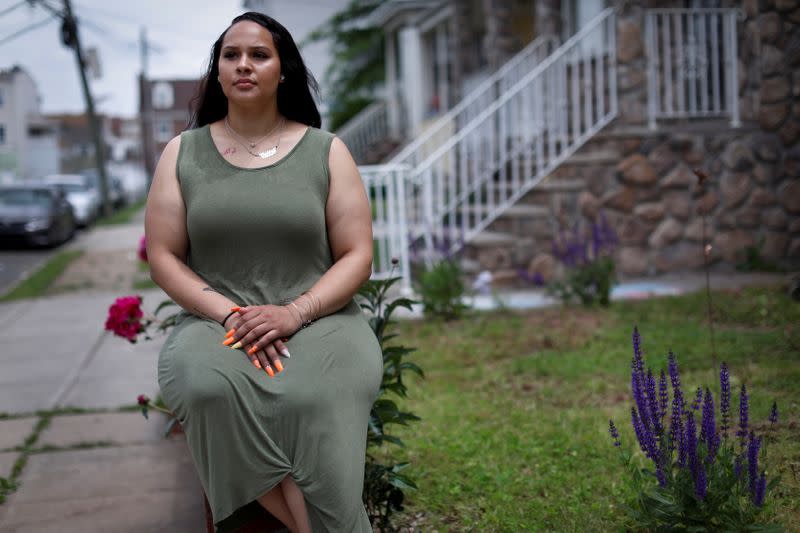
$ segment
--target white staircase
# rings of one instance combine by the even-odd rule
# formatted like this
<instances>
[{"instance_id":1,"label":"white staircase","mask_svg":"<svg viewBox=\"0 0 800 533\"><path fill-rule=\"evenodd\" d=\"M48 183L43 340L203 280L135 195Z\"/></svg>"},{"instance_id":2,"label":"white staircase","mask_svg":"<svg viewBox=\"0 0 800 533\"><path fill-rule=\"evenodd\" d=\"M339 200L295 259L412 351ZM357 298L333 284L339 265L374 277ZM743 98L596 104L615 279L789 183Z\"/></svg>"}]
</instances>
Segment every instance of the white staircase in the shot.
<instances>
[{"instance_id":1,"label":"white staircase","mask_svg":"<svg viewBox=\"0 0 800 533\"><path fill-rule=\"evenodd\" d=\"M373 207L373 229L376 246L373 277L385 277L392 274L391 258L400 260L393 274L402 276L405 290L410 288L409 245L422 237L429 251L438 243L446 242L448 251L454 253L470 242L500 237L481 233L494 221L540 183L617 115L616 73L616 25L613 8L602 12L565 43L549 54L541 54L551 43L536 41L435 124L386 165L359 167ZM531 210L518 205L517 211Z\"/></svg>"}]
</instances>

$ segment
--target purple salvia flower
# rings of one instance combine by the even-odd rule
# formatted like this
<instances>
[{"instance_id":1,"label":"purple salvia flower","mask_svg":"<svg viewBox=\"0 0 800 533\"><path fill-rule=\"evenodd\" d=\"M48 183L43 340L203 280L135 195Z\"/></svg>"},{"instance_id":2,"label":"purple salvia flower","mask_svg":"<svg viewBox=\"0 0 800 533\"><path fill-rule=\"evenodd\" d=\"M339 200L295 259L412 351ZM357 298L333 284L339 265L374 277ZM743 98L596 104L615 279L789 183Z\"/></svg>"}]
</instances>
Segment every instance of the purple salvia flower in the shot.
<instances>
[{"instance_id":1,"label":"purple salvia flower","mask_svg":"<svg viewBox=\"0 0 800 533\"><path fill-rule=\"evenodd\" d=\"M720 368L720 384L721 428L722 437L727 437L727 433L730 426L730 386L729 373L727 364L723 362Z\"/></svg>"},{"instance_id":2,"label":"purple salvia flower","mask_svg":"<svg viewBox=\"0 0 800 533\"><path fill-rule=\"evenodd\" d=\"M666 415L669 399L667 386L666 375L663 368L660 373L659 388L659 417L662 418Z\"/></svg>"},{"instance_id":3,"label":"purple salvia flower","mask_svg":"<svg viewBox=\"0 0 800 533\"><path fill-rule=\"evenodd\" d=\"M773 402L773 405L770 412L769 418L770 424L774 426L778 421L779 417L778 412L777 402Z\"/></svg>"},{"instance_id":4,"label":"purple salvia flower","mask_svg":"<svg viewBox=\"0 0 800 533\"><path fill-rule=\"evenodd\" d=\"M651 417L651 421L653 430L658 437L663 432L659 413L658 397L656 395L656 386L654 377L651 369L648 367L646 380L647 402L649 412Z\"/></svg>"},{"instance_id":5,"label":"purple salvia flower","mask_svg":"<svg viewBox=\"0 0 800 533\"><path fill-rule=\"evenodd\" d=\"M651 430L651 416L649 412L646 395L645 385L642 371L641 370L641 359L637 359L636 353L631 362L631 389L635 404L640 414L641 420L644 428L649 431ZM634 345L636 345L634 340Z\"/></svg>"},{"instance_id":6,"label":"purple salvia flower","mask_svg":"<svg viewBox=\"0 0 800 533\"><path fill-rule=\"evenodd\" d=\"M653 434L644 425L640 416L635 407L631 407L631 414L632 424L641 449L647 457L657 463L659 459L658 456L658 449Z\"/></svg>"},{"instance_id":7,"label":"purple salvia flower","mask_svg":"<svg viewBox=\"0 0 800 533\"><path fill-rule=\"evenodd\" d=\"M696 425L693 412L689 411L686 415L685 442L686 458L690 467L694 474L694 470L697 462L697 444Z\"/></svg>"},{"instance_id":8,"label":"purple salvia flower","mask_svg":"<svg viewBox=\"0 0 800 533\"><path fill-rule=\"evenodd\" d=\"M670 434L672 450L677 444L681 466L685 465L685 448L683 445L683 426L682 422L683 414L683 397L680 382L679 372L677 360L674 354L670 352L668 358L668 370L673 390L672 410Z\"/></svg>"},{"instance_id":9,"label":"purple salvia flower","mask_svg":"<svg viewBox=\"0 0 800 533\"><path fill-rule=\"evenodd\" d=\"M705 397L703 405L701 431L701 439L705 441L707 449L707 458L709 463L713 463L716 453L718 439L716 431L715 417L713 397L710 389L706 388Z\"/></svg>"},{"instance_id":10,"label":"purple salvia flower","mask_svg":"<svg viewBox=\"0 0 800 533\"><path fill-rule=\"evenodd\" d=\"M619 433L612 420L609 420L609 432L614 442L614 446L619 448L621 444L619 438Z\"/></svg>"},{"instance_id":11,"label":"purple salvia flower","mask_svg":"<svg viewBox=\"0 0 800 533\"><path fill-rule=\"evenodd\" d=\"M752 431L749 435L749 441L747 453L748 461L748 485L751 495L755 496L758 472L758 456L761 444L761 439L755 436Z\"/></svg>"},{"instance_id":12,"label":"purple salvia flower","mask_svg":"<svg viewBox=\"0 0 800 533\"><path fill-rule=\"evenodd\" d=\"M641 348L641 337L638 331L638 327L635 326L633 332L632 336L632 340L634 355L634 360L636 363L635 370L639 371L643 371L643 364Z\"/></svg>"},{"instance_id":13,"label":"purple salvia flower","mask_svg":"<svg viewBox=\"0 0 800 533\"><path fill-rule=\"evenodd\" d=\"M749 414L748 397L745 384L742 384L740 394L740 400L739 407L740 415L739 430L737 433L741 440L743 446L748 434L748 422Z\"/></svg>"},{"instance_id":14,"label":"purple salvia flower","mask_svg":"<svg viewBox=\"0 0 800 533\"><path fill-rule=\"evenodd\" d=\"M734 472L735 476L738 480L742 478L743 460L743 455L739 454L736 458L734 464Z\"/></svg>"},{"instance_id":15,"label":"purple salvia flower","mask_svg":"<svg viewBox=\"0 0 800 533\"><path fill-rule=\"evenodd\" d=\"M664 487L666 486L666 477L662 466L660 461L655 461L656 469L655 471L659 486Z\"/></svg>"},{"instance_id":16,"label":"purple salvia flower","mask_svg":"<svg viewBox=\"0 0 800 533\"><path fill-rule=\"evenodd\" d=\"M707 481L706 472L704 466L701 461L698 460L694 471L695 493L699 500L704 500L706 495L707 489Z\"/></svg>"},{"instance_id":17,"label":"purple salvia flower","mask_svg":"<svg viewBox=\"0 0 800 533\"><path fill-rule=\"evenodd\" d=\"M703 395L702 389L699 386L696 390L695 398L692 403L691 406L692 410L696 411L700 409L701 403L702 403Z\"/></svg>"},{"instance_id":18,"label":"purple salvia flower","mask_svg":"<svg viewBox=\"0 0 800 533\"><path fill-rule=\"evenodd\" d=\"M761 507L763 505L766 491L766 475L763 471L757 483L755 492L754 503L757 507Z\"/></svg>"},{"instance_id":19,"label":"purple salvia flower","mask_svg":"<svg viewBox=\"0 0 800 533\"><path fill-rule=\"evenodd\" d=\"M649 456L649 452L646 443L647 440L645 435L645 431L640 417L635 407L631 407L631 419L633 428L638 442L642 451Z\"/></svg>"}]
</instances>

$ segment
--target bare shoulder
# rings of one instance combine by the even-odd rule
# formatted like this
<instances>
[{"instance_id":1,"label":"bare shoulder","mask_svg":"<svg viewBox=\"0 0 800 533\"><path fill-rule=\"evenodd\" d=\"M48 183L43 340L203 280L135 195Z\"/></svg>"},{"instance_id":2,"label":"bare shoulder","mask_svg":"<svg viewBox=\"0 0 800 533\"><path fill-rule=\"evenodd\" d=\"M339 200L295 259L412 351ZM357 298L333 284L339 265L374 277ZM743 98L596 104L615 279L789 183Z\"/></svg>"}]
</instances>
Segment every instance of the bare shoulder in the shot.
<instances>
[{"instance_id":1,"label":"bare shoulder","mask_svg":"<svg viewBox=\"0 0 800 533\"><path fill-rule=\"evenodd\" d=\"M330 148L329 155L329 165L332 169L335 163L338 167L343 165L355 167L356 165L349 150L343 141L337 136L331 134L333 137Z\"/></svg>"}]
</instances>

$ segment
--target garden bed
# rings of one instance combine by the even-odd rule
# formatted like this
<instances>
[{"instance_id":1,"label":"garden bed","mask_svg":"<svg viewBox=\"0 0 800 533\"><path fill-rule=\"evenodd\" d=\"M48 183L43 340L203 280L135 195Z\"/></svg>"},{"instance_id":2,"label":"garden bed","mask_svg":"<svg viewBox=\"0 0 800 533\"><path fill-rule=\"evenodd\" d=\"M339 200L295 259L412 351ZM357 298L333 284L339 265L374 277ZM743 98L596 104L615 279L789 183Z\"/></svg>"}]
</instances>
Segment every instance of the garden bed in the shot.
<instances>
[{"instance_id":1,"label":"garden bed","mask_svg":"<svg viewBox=\"0 0 800 533\"><path fill-rule=\"evenodd\" d=\"M610 309L589 311L576 307L523 312L479 313L459 321L439 323L430 320L397 324L401 342L419 348L410 358L426 371L426 380L409 377L409 398L400 405L422 417L422 421L394 431L408 446L402 450L393 450L393 458L413 463L407 471L420 488L407 492L406 511L396 516L395 524L421 531L615 530L625 527L623 505L629 494L623 470L608 434L608 419L616 419L624 445L635 450L635 438L630 427L630 387L631 329L638 324L649 366L666 369L668 349L677 353L685 390L708 385L718 394L718 372L712 365L705 297L702 293L637 302L615 303ZM714 292L716 362L726 361L730 367L734 392L745 379L751 397L750 418L756 426L766 421L773 401L777 401L782 413L776 443L770 445L767 468L782 477L763 518L784 524L800 523L800 445L797 410L800 393L800 304L789 299L783 287Z\"/></svg>"}]
</instances>

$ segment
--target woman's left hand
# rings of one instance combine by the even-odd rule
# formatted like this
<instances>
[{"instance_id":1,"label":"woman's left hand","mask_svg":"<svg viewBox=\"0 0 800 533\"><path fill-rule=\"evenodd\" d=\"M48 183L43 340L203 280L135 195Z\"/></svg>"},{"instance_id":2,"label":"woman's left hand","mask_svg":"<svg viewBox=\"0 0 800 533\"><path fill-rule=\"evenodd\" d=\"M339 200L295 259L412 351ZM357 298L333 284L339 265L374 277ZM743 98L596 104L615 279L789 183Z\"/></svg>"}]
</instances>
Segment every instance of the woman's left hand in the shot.
<instances>
[{"instance_id":1,"label":"woman's left hand","mask_svg":"<svg viewBox=\"0 0 800 533\"><path fill-rule=\"evenodd\" d=\"M274 343L281 344L281 339L285 339L293 334L301 327L297 317L286 306L266 305L241 307L228 323L234 331L232 345L240 344L254 351L264 349Z\"/></svg>"}]
</instances>

